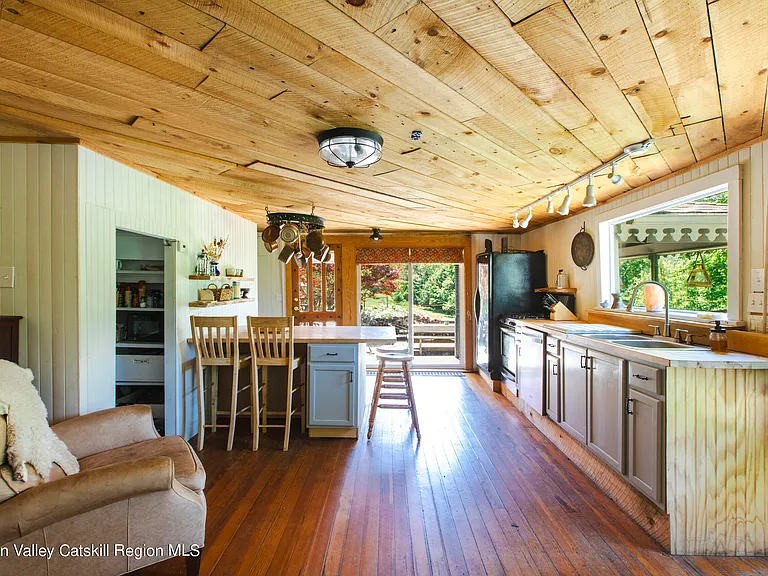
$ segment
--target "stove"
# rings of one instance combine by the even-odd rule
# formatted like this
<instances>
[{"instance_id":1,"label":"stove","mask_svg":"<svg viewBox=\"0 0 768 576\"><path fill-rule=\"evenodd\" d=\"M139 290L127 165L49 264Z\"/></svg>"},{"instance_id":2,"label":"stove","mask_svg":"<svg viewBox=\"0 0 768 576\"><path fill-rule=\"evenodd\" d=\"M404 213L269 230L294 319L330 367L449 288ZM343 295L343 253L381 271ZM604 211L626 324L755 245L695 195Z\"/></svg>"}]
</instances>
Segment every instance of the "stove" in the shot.
<instances>
[{"instance_id":1,"label":"stove","mask_svg":"<svg viewBox=\"0 0 768 576\"><path fill-rule=\"evenodd\" d=\"M538 312L530 312L506 314L499 317L499 325L511 328L515 327L515 320L534 319L550 319L550 313L547 311L542 311Z\"/></svg>"}]
</instances>

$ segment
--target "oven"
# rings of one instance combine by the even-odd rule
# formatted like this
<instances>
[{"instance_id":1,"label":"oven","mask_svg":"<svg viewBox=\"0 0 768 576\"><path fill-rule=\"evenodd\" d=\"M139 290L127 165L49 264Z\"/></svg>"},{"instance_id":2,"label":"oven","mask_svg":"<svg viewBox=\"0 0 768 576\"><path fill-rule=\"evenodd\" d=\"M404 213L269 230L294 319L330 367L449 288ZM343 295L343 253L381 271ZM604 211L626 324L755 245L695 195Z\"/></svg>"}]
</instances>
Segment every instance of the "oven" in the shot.
<instances>
[{"instance_id":1,"label":"oven","mask_svg":"<svg viewBox=\"0 0 768 576\"><path fill-rule=\"evenodd\" d=\"M510 383L516 386L516 380L517 360L515 334L515 327L504 324L500 324L501 370L503 378Z\"/></svg>"}]
</instances>

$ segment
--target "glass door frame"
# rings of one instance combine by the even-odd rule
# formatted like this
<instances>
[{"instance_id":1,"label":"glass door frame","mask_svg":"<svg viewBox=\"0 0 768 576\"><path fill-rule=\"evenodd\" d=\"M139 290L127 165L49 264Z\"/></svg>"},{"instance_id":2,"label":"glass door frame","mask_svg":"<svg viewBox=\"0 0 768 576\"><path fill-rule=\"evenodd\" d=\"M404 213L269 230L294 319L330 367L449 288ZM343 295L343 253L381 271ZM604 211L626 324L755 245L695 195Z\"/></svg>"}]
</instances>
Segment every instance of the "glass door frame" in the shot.
<instances>
[{"instance_id":1,"label":"glass door frame","mask_svg":"<svg viewBox=\"0 0 768 576\"><path fill-rule=\"evenodd\" d=\"M464 294L466 290L465 281L465 263L458 263L452 264L446 263L446 265L457 266L457 275L458 285L455 297L457 309L455 316L457 322L455 346L459 352L456 366L446 365L438 362L434 363L419 363L415 368L455 370L464 370L466 365L466 344L465 340L472 331L465 329L466 324L464 320L467 312ZM414 347L414 324L413 320L414 312L413 267L413 263L401 263L400 265L405 266L408 272L408 349L413 355ZM361 306L361 267L365 265L356 263L357 291L356 298L358 311ZM375 365L368 364L367 368L375 368ZM461 328L457 327L459 322L463 323Z\"/></svg>"}]
</instances>

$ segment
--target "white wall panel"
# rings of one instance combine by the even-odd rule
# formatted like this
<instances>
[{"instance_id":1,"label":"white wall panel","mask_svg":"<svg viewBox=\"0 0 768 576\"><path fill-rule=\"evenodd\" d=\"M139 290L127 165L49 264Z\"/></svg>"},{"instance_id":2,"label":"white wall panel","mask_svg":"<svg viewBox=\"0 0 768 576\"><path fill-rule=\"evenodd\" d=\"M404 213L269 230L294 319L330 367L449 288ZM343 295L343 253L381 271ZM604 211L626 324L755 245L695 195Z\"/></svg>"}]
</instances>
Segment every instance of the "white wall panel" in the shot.
<instances>
[{"instance_id":1,"label":"white wall panel","mask_svg":"<svg viewBox=\"0 0 768 576\"><path fill-rule=\"evenodd\" d=\"M763 267L765 247L765 218L768 201L768 142L762 142L693 169L673 178L625 195L585 212L522 234L521 245L523 249L532 250L544 249L547 254L548 280L553 282L559 268L567 270L572 286L577 286L577 311L582 318L585 311L597 306L600 294L599 277L599 265L596 258L587 271L583 271L572 262L570 254L571 241L583 223L597 242L597 223L601 214L621 206L629 205L638 200L738 164L742 165L742 200L741 253L742 309L746 310L745 301L749 291L750 269Z\"/></svg>"},{"instance_id":2,"label":"white wall panel","mask_svg":"<svg viewBox=\"0 0 768 576\"><path fill-rule=\"evenodd\" d=\"M197 252L216 235L230 238L220 265L223 274L226 267L243 267L245 276L256 278L258 274L257 252L260 241L255 224L161 181L84 148L79 148L79 190L80 212L84 217L81 223L80 276L88 280L81 285L80 296L82 325L80 330L85 365L82 372L86 403L82 410L89 412L114 405L114 316L116 276L115 269L115 234L117 228L183 242L189 247L185 253L176 252L176 310L177 330L175 341L180 362L177 371L180 404L184 406L177 414L177 432L191 435L196 429L196 399L192 381L191 349L188 345L190 314L211 315L237 315L244 324L246 315L258 315L258 302L207 309L189 309L188 302L197 300L197 289L206 283L187 279L195 267ZM243 285L251 288L251 296L257 297L257 283Z\"/></svg>"},{"instance_id":3,"label":"white wall panel","mask_svg":"<svg viewBox=\"0 0 768 576\"><path fill-rule=\"evenodd\" d=\"M20 364L33 370L36 385L53 422L79 414L79 353L77 307L78 278L77 273L77 147L73 145L26 144L0 143L0 266L15 266L15 288L0 288L0 314L23 316L20 333Z\"/></svg>"}]
</instances>

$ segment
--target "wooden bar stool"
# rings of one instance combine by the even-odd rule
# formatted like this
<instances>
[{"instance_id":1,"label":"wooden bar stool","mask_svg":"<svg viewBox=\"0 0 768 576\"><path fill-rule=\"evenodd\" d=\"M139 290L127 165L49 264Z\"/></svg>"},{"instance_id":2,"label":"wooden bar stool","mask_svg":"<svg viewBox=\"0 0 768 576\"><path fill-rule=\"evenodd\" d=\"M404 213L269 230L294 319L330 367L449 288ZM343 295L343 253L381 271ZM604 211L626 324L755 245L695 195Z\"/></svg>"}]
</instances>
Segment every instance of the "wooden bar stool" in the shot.
<instances>
[{"instance_id":1,"label":"wooden bar stool","mask_svg":"<svg viewBox=\"0 0 768 576\"><path fill-rule=\"evenodd\" d=\"M238 334L238 316L224 317L190 316L196 359L198 385L199 416L198 431L198 450L203 450L205 429L210 427L214 433L217 429L219 378L219 366L232 366L231 401L229 431L227 446L227 451L232 451L237 416L247 410L251 410L252 428L254 420L253 404L237 412L238 394L252 387L252 383L239 389L239 371L251 364L251 355L241 356L239 351ZM210 392L211 424L205 424L205 404L204 371L205 367L211 367L212 372Z\"/></svg>"},{"instance_id":2,"label":"wooden bar stool","mask_svg":"<svg viewBox=\"0 0 768 576\"><path fill-rule=\"evenodd\" d=\"M412 423L416 431L417 439L421 438L410 372L410 365L414 357L408 353L398 352L378 352L376 356L379 362L369 421L368 438L371 439L377 409L409 409L411 413ZM405 400L405 403L379 404L379 400ZM387 363L400 365L396 367L389 367ZM394 392L388 390L399 390Z\"/></svg>"},{"instance_id":3,"label":"wooden bar stool","mask_svg":"<svg viewBox=\"0 0 768 576\"><path fill-rule=\"evenodd\" d=\"M304 357L295 357L294 346L294 328L293 317L249 317L247 319L248 332L252 358L252 382L258 382L258 368L262 367L261 386L252 390L252 399L256 414L253 450L257 450L259 442L259 429L274 428L285 428L283 450L288 451L290 433L291 417L298 412L301 416L302 433L306 433L306 379L304 371L300 371L300 385L293 388L293 372L304 363ZM285 424L267 425L267 410L268 388L267 374L269 366L286 366L287 372ZM297 391L301 391L300 400L300 409L293 409L293 396ZM259 390L262 396L260 408L258 394ZM264 417L261 424L262 412Z\"/></svg>"}]
</instances>

